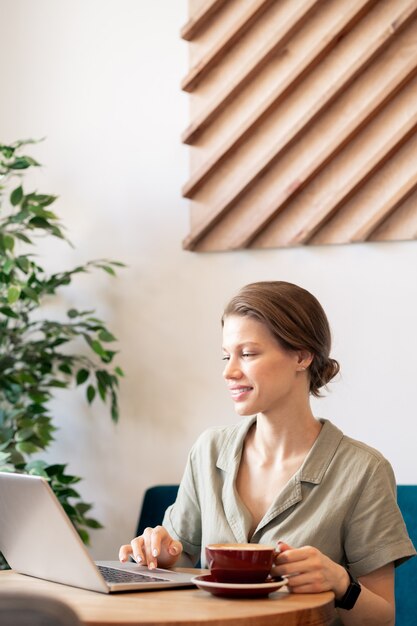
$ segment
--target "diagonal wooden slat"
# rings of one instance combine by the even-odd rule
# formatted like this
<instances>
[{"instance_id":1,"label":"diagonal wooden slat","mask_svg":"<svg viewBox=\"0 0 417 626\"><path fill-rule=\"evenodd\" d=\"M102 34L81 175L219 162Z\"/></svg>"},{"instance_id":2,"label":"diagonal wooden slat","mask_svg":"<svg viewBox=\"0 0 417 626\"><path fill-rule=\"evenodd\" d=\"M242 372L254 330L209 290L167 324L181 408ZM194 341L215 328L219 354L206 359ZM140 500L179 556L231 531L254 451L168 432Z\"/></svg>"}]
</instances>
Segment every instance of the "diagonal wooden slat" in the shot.
<instances>
[{"instance_id":1,"label":"diagonal wooden slat","mask_svg":"<svg viewBox=\"0 0 417 626\"><path fill-rule=\"evenodd\" d=\"M309 242L320 226L333 216L344 202L380 168L384 165L407 140L416 132L417 126L417 109L396 133L388 137L384 146L380 147L376 153L368 152L366 160L358 171L351 172L350 178L341 181L337 194L328 199L327 204L323 204L320 208L305 225L302 230L290 240L289 245L296 245ZM382 220L384 215L389 209L389 202L381 206L373 218L364 219L362 225L350 239L352 241L362 240L362 234L367 233L364 239ZM413 179L408 184L412 186L414 184ZM406 183L404 189L408 188Z\"/></svg>"},{"instance_id":2,"label":"diagonal wooden slat","mask_svg":"<svg viewBox=\"0 0 417 626\"><path fill-rule=\"evenodd\" d=\"M375 231L368 237L368 241L397 241L409 239L417 239L417 187L408 197L403 199L403 202L399 204L395 211L389 215Z\"/></svg>"},{"instance_id":3,"label":"diagonal wooden slat","mask_svg":"<svg viewBox=\"0 0 417 626\"><path fill-rule=\"evenodd\" d=\"M354 111L342 134L335 137L331 144L323 146L322 154L301 171L297 172L295 180L289 182L285 189L280 190L272 202L261 208L247 224L240 224L235 236L229 243L232 248L243 247L251 242L279 210L283 208L296 191L312 177L341 147L361 126L377 108L382 106L411 75L417 65L416 50L406 56L402 69L391 76L386 73L382 74L380 88L373 95L373 102L361 111ZM290 145L293 138L305 132L306 125L302 121L295 130L291 129L279 146L267 156L255 170L255 175L249 177L238 190L234 191L194 225L192 232L183 242L185 249L193 249L201 239L255 184L277 155ZM345 67L336 83L330 85L327 93L313 111L312 115L316 117L323 107L323 103L328 104L340 91L345 92L347 83L352 82L386 45L395 27L390 25L389 32L377 33L375 39L369 42L367 51L360 55L349 67ZM410 21L417 10L414 4L399 15L395 23L397 31Z\"/></svg>"},{"instance_id":4,"label":"diagonal wooden slat","mask_svg":"<svg viewBox=\"0 0 417 626\"><path fill-rule=\"evenodd\" d=\"M191 92L204 77L226 54L236 43L242 37L267 9L269 9L276 0L254 0L250 7L246 9L236 22L234 29L221 38L213 48L205 55L200 60L189 72L180 85L184 91Z\"/></svg>"},{"instance_id":5,"label":"diagonal wooden slat","mask_svg":"<svg viewBox=\"0 0 417 626\"><path fill-rule=\"evenodd\" d=\"M181 30L180 33L182 38L189 41L193 39L207 24L210 19L217 13L228 0L208 0L187 22Z\"/></svg>"},{"instance_id":6,"label":"diagonal wooden slat","mask_svg":"<svg viewBox=\"0 0 417 626\"><path fill-rule=\"evenodd\" d=\"M417 171L415 171L409 181L399 189L397 189L393 198L387 198L384 203L380 206L378 211L367 220L354 234L352 238L352 242L362 242L370 239L379 226L407 200L417 189Z\"/></svg>"},{"instance_id":7,"label":"diagonal wooden slat","mask_svg":"<svg viewBox=\"0 0 417 626\"><path fill-rule=\"evenodd\" d=\"M248 118L242 125L237 133L228 139L191 177L187 183L183 186L182 193L184 197L191 198L220 165L247 140L248 136L257 129L279 103L285 99L291 89L298 85L307 72L311 71L339 42L344 31L356 23L358 12L362 13L368 2L358 1L350 3L347 15L341 15L339 23L327 37L317 42L314 50L304 57L292 75L287 77L275 88L270 96ZM350 66L342 69L338 80L331 84L321 100L312 104L310 111L303 120L299 120L298 124L286 132L282 139L255 170L256 174L245 186L250 185L263 173L287 146L319 115L326 105L350 84L360 72L364 70L372 61L375 56L381 52L384 47L390 44L394 26L392 24L381 33L376 33L375 38L370 40L360 56ZM405 26L414 16L417 12L417 5L407 7L398 17L395 27L396 31Z\"/></svg>"},{"instance_id":8,"label":"diagonal wooden slat","mask_svg":"<svg viewBox=\"0 0 417 626\"><path fill-rule=\"evenodd\" d=\"M239 94L293 36L298 29L305 24L311 14L324 0L306 0L303 4L297 7L284 23L280 23L277 32L265 46L255 54L249 66L229 83L226 87L210 104L188 127L181 136L184 144L192 144L197 138ZM366 2L365 5L375 4L376 0L372 2Z\"/></svg>"},{"instance_id":9,"label":"diagonal wooden slat","mask_svg":"<svg viewBox=\"0 0 417 626\"><path fill-rule=\"evenodd\" d=\"M308 242L317 245L328 243L338 243L364 241L373 237L373 233L378 230L381 224L385 222L399 210L414 192L417 185L417 171L410 165L417 161L417 135L411 129L409 140L405 135L399 143L398 148L394 153L384 155L385 162L382 167L376 167L376 171L358 189L320 229ZM408 94L408 107L417 95L417 82L414 78L414 89ZM387 126L391 125L393 118L393 110L388 110L383 117ZM396 127L390 132L395 137Z\"/></svg>"}]
</instances>

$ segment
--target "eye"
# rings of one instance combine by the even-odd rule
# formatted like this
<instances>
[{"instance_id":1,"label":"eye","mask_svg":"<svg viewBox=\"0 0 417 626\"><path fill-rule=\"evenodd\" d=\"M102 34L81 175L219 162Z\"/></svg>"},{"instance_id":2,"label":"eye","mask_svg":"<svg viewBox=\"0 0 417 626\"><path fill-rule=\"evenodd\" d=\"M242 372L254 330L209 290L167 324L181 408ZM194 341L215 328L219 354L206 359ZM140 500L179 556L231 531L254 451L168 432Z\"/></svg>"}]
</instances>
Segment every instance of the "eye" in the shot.
<instances>
[{"instance_id":1,"label":"eye","mask_svg":"<svg viewBox=\"0 0 417 626\"><path fill-rule=\"evenodd\" d=\"M228 361L230 358L231 357L227 355L223 355L222 357L222 361Z\"/></svg>"},{"instance_id":2,"label":"eye","mask_svg":"<svg viewBox=\"0 0 417 626\"><path fill-rule=\"evenodd\" d=\"M248 357L255 356L255 354L253 353L248 352L244 352L243 354L242 352L242 357Z\"/></svg>"}]
</instances>

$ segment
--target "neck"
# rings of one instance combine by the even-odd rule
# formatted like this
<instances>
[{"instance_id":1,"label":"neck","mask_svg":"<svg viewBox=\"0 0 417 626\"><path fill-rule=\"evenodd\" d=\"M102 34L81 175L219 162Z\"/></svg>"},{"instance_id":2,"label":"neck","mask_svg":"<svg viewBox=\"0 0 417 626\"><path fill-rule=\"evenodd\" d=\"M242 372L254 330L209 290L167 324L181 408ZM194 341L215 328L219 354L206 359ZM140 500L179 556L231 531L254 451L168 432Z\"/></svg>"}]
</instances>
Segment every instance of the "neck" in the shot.
<instances>
[{"instance_id":1,"label":"neck","mask_svg":"<svg viewBox=\"0 0 417 626\"><path fill-rule=\"evenodd\" d=\"M322 424L313 416L309 403L307 406L301 407L294 411L288 410L277 415L258 414L255 428L252 430L253 446L266 462L281 462L299 455L305 455L312 446L320 431Z\"/></svg>"}]
</instances>

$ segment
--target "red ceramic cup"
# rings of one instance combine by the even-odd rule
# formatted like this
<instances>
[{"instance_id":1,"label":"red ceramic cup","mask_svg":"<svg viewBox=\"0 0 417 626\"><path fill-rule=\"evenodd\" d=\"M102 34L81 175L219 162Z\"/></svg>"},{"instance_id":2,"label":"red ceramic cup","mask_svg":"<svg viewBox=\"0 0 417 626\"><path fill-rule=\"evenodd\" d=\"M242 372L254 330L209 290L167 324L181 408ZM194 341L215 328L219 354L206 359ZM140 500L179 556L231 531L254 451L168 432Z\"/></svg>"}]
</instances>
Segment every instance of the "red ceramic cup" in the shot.
<instances>
[{"instance_id":1,"label":"red ceramic cup","mask_svg":"<svg viewBox=\"0 0 417 626\"><path fill-rule=\"evenodd\" d=\"M274 547L261 544L228 544L211 544L205 547L207 566L211 571L211 575L216 582L231 583L263 583L269 574L273 564L274 554Z\"/></svg>"}]
</instances>

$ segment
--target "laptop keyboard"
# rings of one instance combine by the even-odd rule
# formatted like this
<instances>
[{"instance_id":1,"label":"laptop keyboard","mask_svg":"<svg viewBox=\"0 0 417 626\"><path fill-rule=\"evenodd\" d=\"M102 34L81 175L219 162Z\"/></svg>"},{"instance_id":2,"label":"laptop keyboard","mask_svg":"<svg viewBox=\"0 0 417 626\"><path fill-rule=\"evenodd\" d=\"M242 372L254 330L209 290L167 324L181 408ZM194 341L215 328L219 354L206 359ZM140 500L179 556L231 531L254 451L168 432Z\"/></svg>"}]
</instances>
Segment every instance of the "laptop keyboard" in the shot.
<instances>
[{"instance_id":1,"label":"laptop keyboard","mask_svg":"<svg viewBox=\"0 0 417 626\"><path fill-rule=\"evenodd\" d=\"M127 571L118 570L113 568L102 566L98 566L100 572L104 578L108 583L117 583L152 582L159 582L164 581L169 582L169 579L157 578Z\"/></svg>"}]
</instances>

